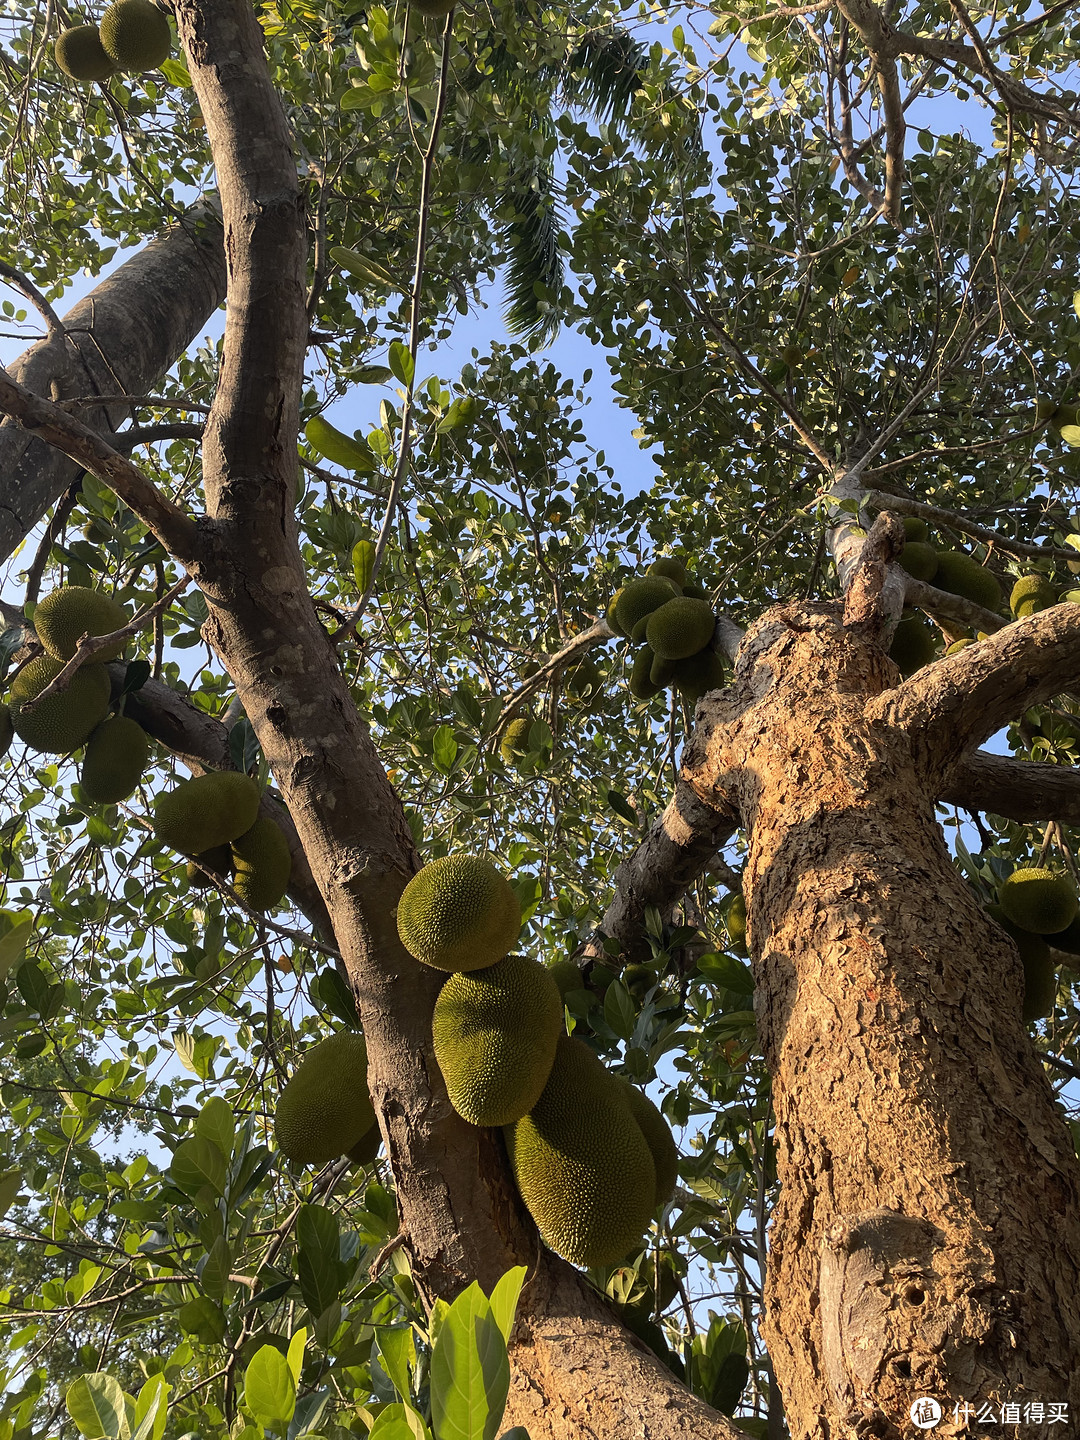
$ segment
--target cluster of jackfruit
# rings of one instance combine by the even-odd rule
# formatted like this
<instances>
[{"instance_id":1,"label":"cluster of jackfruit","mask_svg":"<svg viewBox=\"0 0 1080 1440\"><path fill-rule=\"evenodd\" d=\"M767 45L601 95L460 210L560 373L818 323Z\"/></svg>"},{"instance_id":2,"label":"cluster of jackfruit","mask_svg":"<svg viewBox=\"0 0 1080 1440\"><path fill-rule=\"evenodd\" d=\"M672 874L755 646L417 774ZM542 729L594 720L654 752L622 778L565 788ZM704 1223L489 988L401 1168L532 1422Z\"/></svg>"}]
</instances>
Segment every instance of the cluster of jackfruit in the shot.
<instances>
[{"instance_id":1,"label":"cluster of jackfruit","mask_svg":"<svg viewBox=\"0 0 1080 1440\"><path fill-rule=\"evenodd\" d=\"M421 963L445 971L472 971L489 967L507 955L519 936L521 925L520 903L511 884L488 860L479 856L463 854L443 857L422 868L407 884L397 906L397 927L403 946Z\"/></svg>"},{"instance_id":2,"label":"cluster of jackfruit","mask_svg":"<svg viewBox=\"0 0 1080 1440\"><path fill-rule=\"evenodd\" d=\"M1023 1020L1029 1024L1052 1013L1057 991L1056 967L1046 937L1051 935L1055 947L1070 953L1080 953L1080 903L1075 886L1068 878L1041 867L1028 867L1015 870L1000 886L997 905L988 906L988 913L1013 938L1020 955L1024 976Z\"/></svg>"},{"instance_id":3,"label":"cluster of jackfruit","mask_svg":"<svg viewBox=\"0 0 1080 1440\"><path fill-rule=\"evenodd\" d=\"M151 0L115 0L106 9L98 26L90 24L68 28L61 33L55 44L54 53L57 64L71 78L84 82L103 81L120 71L141 72L156 69L170 55L171 35L168 18Z\"/></svg>"},{"instance_id":4,"label":"cluster of jackfruit","mask_svg":"<svg viewBox=\"0 0 1080 1440\"><path fill-rule=\"evenodd\" d=\"M275 1132L278 1148L287 1158L299 1164L320 1165L344 1155L363 1165L375 1157L382 1140L367 1086L367 1052L363 1035L345 1030L325 1038L306 1053L279 1096L275 1120Z\"/></svg>"},{"instance_id":5,"label":"cluster of jackfruit","mask_svg":"<svg viewBox=\"0 0 1080 1440\"><path fill-rule=\"evenodd\" d=\"M722 660L711 646L717 620L706 594L690 583L683 563L673 556L654 560L644 576L625 585L610 599L605 618L616 634L642 646L635 657L628 688L636 698L648 701L669 685L678 689L687 705L693 707L703 695L724 685Z\"/></svg>"},{"instance_id":6,"label":"cluster of jackfruit","mask_svg":"<svg viewBox=\"0 0 1080 1440\"><path fill-rule=\"evenodd\" d=\"M916 579L971 600L996 613L1001 610L1002 594L997 578L967 553L955 550L941 550L930 543L928 527L922 519L909 516L903 519L906 542L899 559L900 566ZM937 638L935 630L922 616L908 609L897 624L889 654L906 678L935 658ZM952 643L945 653L951 653L973 641L966 639Z\"/></svg>"}]
</instances>

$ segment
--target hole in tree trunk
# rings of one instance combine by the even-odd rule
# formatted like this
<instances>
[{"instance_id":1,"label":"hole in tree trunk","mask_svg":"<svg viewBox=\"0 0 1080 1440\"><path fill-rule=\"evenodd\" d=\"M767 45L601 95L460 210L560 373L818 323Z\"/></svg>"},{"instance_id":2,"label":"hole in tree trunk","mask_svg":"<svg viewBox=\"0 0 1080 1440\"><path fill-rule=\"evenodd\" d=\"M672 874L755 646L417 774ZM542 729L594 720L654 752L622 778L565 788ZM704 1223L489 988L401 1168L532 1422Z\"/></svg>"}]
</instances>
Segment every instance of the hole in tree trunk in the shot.
<instances>
[{"instance_id":1,"label":"hole in tree trunk","mask_svg":"<svg viewBox=\"0 0 1080 1440\"><path fill-rule=\"evenodd\" d=\"M913 1284L907 1286L904 1292L904 1299L910 1304L914 1306L921 1305L925 1299L925 1293L921 1288Z\"/></svg>"}]
</instances>

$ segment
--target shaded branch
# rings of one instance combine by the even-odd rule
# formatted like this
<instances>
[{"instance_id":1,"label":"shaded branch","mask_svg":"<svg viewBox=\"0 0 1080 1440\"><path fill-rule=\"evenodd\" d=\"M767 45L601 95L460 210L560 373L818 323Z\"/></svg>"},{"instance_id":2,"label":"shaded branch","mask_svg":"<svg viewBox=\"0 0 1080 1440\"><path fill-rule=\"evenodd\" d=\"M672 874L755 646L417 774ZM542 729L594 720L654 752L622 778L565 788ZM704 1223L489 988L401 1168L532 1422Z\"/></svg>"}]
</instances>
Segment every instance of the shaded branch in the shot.
<instances>
[{"instance_id":1,"label":"shaded branch","mask_svg":"<svg viewBox=\"0 0 1080 1440\"><path fill-rule=\"evenodd\" d=\"M1080 552L1060 547L1030 543L1003 536L993 529L983 526L949 510L904 497L872 489L866 492L866 503L881 509L892 509L901 513L920 517L931 523L950 529L1021 558L1044 560L1078 561Z\"/></svg>"},{"instance_id":2,"label":"shaded branch","mask_svg":"<svg viewBox=\"0 0 1080 1440\"><path fill-rule=\"evenodd\" d=\"M995 633L1011 623L1000 615L965 597L938 589L909 575L904 575L905 602L982 632Z\"/></svg>"},{"instance_id":3,"label":"shaded branch","mask_svg":"<svg viewBox=\"0 0 1080 1440\"><path fill-rule=\"evenodd\" d=\"M988 812L1022 823L1053 821L1068 824L1080 824L1080 770L1072 767L994 755L979 751L962 758L946 776L939 793L939 799L968 810Z\"/></svg>"},{"instance_id":4,"label":"shaded branch","mask_svg":"<svg viewBox=\"0 0 1080 1440\"><path fill-rule=\"evenodd\" d=\"M57 313L37 286L22 271L0 259L0 274L19 290L34 306L45 320L47 331L50 336L62 336L64 332L64 325Z\"/></svg>"},{"instance_id":5,"label":"shaded branch","mask_svg":"<svg viewBox=\"0 0 1080 1440\"><path fill-rule=\"evenodd\" d=\"M551 678L583 657L585 653L595 645L617 637L605 620L601 618L586 630L572 637L560 650L546 659L542 666L522 683L505 702L492 736L492 744L496 747L502 733L526 701L534 694L544 687Z\"/></svg>"}]
</instances>

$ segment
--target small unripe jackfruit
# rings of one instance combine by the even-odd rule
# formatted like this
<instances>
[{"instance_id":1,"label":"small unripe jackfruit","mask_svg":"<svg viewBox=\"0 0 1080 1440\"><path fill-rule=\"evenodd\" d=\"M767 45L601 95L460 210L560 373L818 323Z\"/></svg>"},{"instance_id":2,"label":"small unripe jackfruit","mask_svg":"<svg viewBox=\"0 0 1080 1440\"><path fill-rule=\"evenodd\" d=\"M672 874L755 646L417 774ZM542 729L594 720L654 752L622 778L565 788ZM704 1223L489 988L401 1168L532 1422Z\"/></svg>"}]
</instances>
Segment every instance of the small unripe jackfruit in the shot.
<instances>
[{"instance_id":1,"label":"small unripe jackfruit","mask_svg":"<svg viewBox=\"0 0 1080 1440\"><path fill-rule=\"evenodd\" d=\"M639 700L649 700L658 694L663 687L652 682L651 673L655 657L650 647L644 646L635 657L628 684L631 694Z\"/></svg>"},{"instance_id":2,"label":"small unripe jackfruit","mask_svg":"<svg viewBox=\"0 0 1080 1440\"><path fill-rule=\"evenodd\" d=\"M544 1089L555 1055L557 1039L563 1028L563 1005L556 981L545 967L529 957L510 954L496 964L481 970L453 974L443 987L435 1003L432 1022L434 1048L452 1106L465 1119L474 1125L501 1126L516 1122L531 1109Z\"/></svg>"},{"instance_id":3,"label":"small unripe jackfruit","mask_svg":"<svg viewBox=\"0 0 1080 1440\"><path fill-rule=\"evenodd\" d=\"M81 746L107 713L111 694L109 675L103 664L87 664L78 669L63 692L49 696L32 710L23 709L24 704L38 695L63 670L65 662L47 654L32 660L18 675L12 685L9 696L12 723L16 734L31 748L54 754L67 754Z\"/></svg>"},{"instance_id":4,"label":"small unripe jackfruit","mask_svg":"<svg viewBox=\"0 0 1080 1440\"><path fill-rule=\"evenodd\" d=\"M619 624L625 633L632 636L636 625L660 606L679 595L679 588L667 576L653 575L629 583L621 591L616 608L616 615Z\"/></svg>"},{"instance_id":5,"label":"small unripe jackfruit","mask_svg":"<svg viewBox=\"0 0 1080 1440\"><path fill-rule=\"evenodd\" d=\"M703 695L724 686L725 677L722 659L716 651L708 646L695 655L676 662L674 672L674 683L688 706L694 707Z\"/></svg>"},{"instance_id":6,"label":"small unripe jackfruit","mask_svg":"<svg viewBox=\"0 0 1080 1440\"><path fill-rule=\"evenodd\" d=\"M157 68L168 57L171 47L171 34L167 16L149 0L116 0L104 11L99 28L102 46L115 65L122 71L143 72Z\"/></svg>"},{"instance_id":7,"label":"small unripe jackfruit","mask_svg":"<svg viewBox=\"0 0 1080 1440\"><path fill-rule=\"evenodd\" d=\"M444 857L429 864L408 882L397 908L397 928L404 947L419 961L435 968L452 971L472 971L492 965L509 953L520 934L521 916L519 901L510 883L485 857L463 854Z\"/></svg>"},{"instance_id":8,"label":"small unripe jackfruit","mask_svg":"<svg viewBox=\"0 0 1080 1440\"><path fill-rule=\"evenodd\" d=\"M11 712L7 705L0 703L0 758L7 754L14 734Z\"/></svg>"},{"instance_id":9,"label":"small unripe jackfruit","mask_svg":"<svg viewBox=\"0 0 1080 1440\"><path fill-rule=\"evenodd\" d=\"M585 990L585 983L580 967L570 960L558 960L548 966L548 970L560 993L560 997L564 1000L567 994L574 990Z\"/></svg>"},{"instance_id":10,"label":"small unripe jackfruit","mask_svg":"<svg viewBox=\"0 0 1080 1440\"><path fill-rule=\"evenodd\" d=\"M656 558L649 566L646 572L647 575L658 575L669 578L681 589L686 585L688 579L684 564L677 558L673 556Z\"/></svg>"},{"instance_id":11,"label":"small unripe jackfruit","mask_svg":"<svg viewBox=\"0 0 1080 1440\"><path fill-rule=\"evenodd\" d=\"M149 757L149 742L145 732L135 720L125 716L114 716L104 721L93 733L88 740L80 774L80 783L87 798L95 803L112 804L128 798L138 786Z\"/></svg>"},{"instance_id":12,"label":"small unripe jackfruit","mask_svg":"<svg viewBox=\"0 0 1080 1440\"><path fill-rule=\"evenodd\" d=\"M905 516L902 521L905 537L908 542L926 542L929 534L927 523L922 519L916 516Z\"/></svg>"},{"instance_id":13,"label":"small unripe jackfruit","mask_svg":"<svg viewBox=\"0 0 1080 1440\"><path fill-rule=\"evenodd\" d=\"M516 766L529 751L528 739L533 721L527 717L520 717L511 721L504 732L500 745L500 754L505 764Z\"/></svg>"},{"instance_id":14,"label":"small unripe jackfruit","mask_svg":"<svg viewBox=\"0 0 1080 1440\"><path fill-rule=\"evenodd\" d=\"M656 655L674 661L691 657L706 647L712 639L716 622L711 606L707 602L680 596L664 604L650 614L647 625L646 636L648 643Z\"/></svg>"},{"instance_id":15,"label":"small unripe jackfruit","mask_svg":"<svg viewBox=\"0 0 1080 1440\"><path fill-rule=\"evenodd\" d=\"M928 624L917 615L911 615L900 620L896 628L889 653L903 675L907 677L934 659L935 653L934 635Z\"/></svg>"},{"instance_id":16,"label":"small unripe jackfruit","mask_svg":"<svg viewBox=\"0 0 1080 1440\"><path fill-rule=\"evenodd\" d=\"M107 79L115 73L116 67L103 48L97 26L83 25L66 29L57 38L54 49L54 56L59 67L71 78L87 83Z\"/></svg>"},{"instance_id":17,"label":"small unripe jackfruit","mask_svg":"<svg viewBox=\"0 0 1080 1440\"><path fill-rule=\"evenodd\" d=\"M738 945L745 945L747 933L747 916L745 900L744 896L740 893L735 895L728 909L726 921L728 934L733 944Z\"/></svg>"},{"instance_id":18,"label":"small unripe jackfruit","mask_svg":"<svg viewBox=\"0 0 1080 1440\"><path fill-rule=\"evenodd\" d=\"M231 847L235 873L233 885L237 894L251 909L261 911L273 908L285 896L291 872L291 855L287 838L279 826L271 818L259 816L248 830L234 840Z\"/></svg>"},{"instance_id":19,"label":"small unripe jackfruit","mask_svg":"<svg viewBox=\"0 0 1080 1440\"><path fill-rule=\"evenodd\" d=\"M679 1153L669 1127L662 1113L652 1100L624 1076L614 1076L622 1086L632 1113L643 1134L653 1158L656 1178L654 1209L666 1204L672 1198L678 1179Z\"/></svg>"},{"instance_id":20,"label":"small unripe jackfruit","mask_svg":"<svg viewBox=\"0 0 1080 1440\"><path fill-rule=\"evenodd\" d=\"M937 588L959 595L996 612L1000 610L1002 597L1000 587L995 576L966 553L958 551L940 551L938 555L938 570L934 580Z\"/></svg>"},{"instance_id":21,"label":"small unripe jackfruit","mask_svg":"<svg viewBox=\"0 0 1080 1440\"><path fill-rule=\"evenodd\" d=\"M1013 872L1002 884L999 890L999 902L1004 915L1020 928L1037 935L1051 935L1065 930L1078 914L1078 896L1071 881L1044 868L1022 868Z\"/></svg>"},{"instance_id":22,"label":"small unripe jackfruit","mask_svg":"<svg viewBox=\"0 0 1080 1440\"><path fill-rule=\"evenodd\" d=\"M938 553L935 547L925 542L915 541L906 544L899 557L899 564L913 578L928 583L933 581L938 569Z\"/></svg>"},{"instance_id":23,"label":"small unripe jackfruit","mask_svg":"<svg viewBox=\"0 0 1080 1440\"><path fill-rule=\"evenodd\" d=\"M532 1110L504 1133L518 1189L546 1245L576 1265L589 1266L615 1264L643 1234L653 1211L656 1189L655 1167L649 1147L623 1093L597 1057L579 1040L561 1036L547 1085Z\"/></svg>"},{"instance_id":24,"label":"small unripe jackfruit","mask_svg":"<svg viewBox=\"0 0 1080 1440\"><path fill-rule=\"evenodd\" d=\"M652 685L660 689L666 688L672 681L675 675L676 661L662 657L654 652L649 678Z\"/></svg>"},{"instance_id":25,"label":"small unripe jackfruit","mask_svg":"<svg viewBox=\"0 0 1080 1440\"><path fill-rule=\"evenodd\" d=\"M87 587L66 585L44 596L35 608L33 622L39 640L48 653L59 659L68 660L74 655L79 641L84 633L94 636L109 634L127 625L129 618L122 605L109 595ZM125 640L92 657L102 663L119 658L126 645Z\"/></svg>"},{"instance_id":26,"label":"small unripe jackfruit","mask_svg":"<svg viewBox=\"0 0 1080 1440\"><path fill-rule=\"evenodd\" d=\"M155 798L154 830L160 842L186 855L198 855L224 844L230 844L254 825L261 795L255 781L237 771L215 771L183 782Z\"/></svg>"},{"instance_id":27,"label":"small unripe jackfruit","mask_svg":"<svg viewBox=\"0 0 1080 1440\"><path fill-rule=\"evenodd\" d=\"M231 883L233 871L233 858L231 845L225 844L199 854L186 864L186 874L189 885L195 888L209 888L213 883L208 871Z\"/></svg>"},{"instance_id":28,"label":"small unripe jackfruit","mask_svg":"<svg viewBox=\"0 0 1080 1440\"><path fill-rule=\"evenodd\" d=\"M614 633L621 638L629 638L628 633L620 624L617 617L617 609L619 600L625 587L620 587L613 595L607 605L605 613L605 620Z\"/></svg>"},{"instance_id":29,"label":"small unripe jackfruit","mask_svg":"<svg viewBox=\"0 0 1080 1440\"><path fill-rule=\"evenodd\" d=\"M582 702L595 698L602 687L602 681L599 670L592 658L587 656L576 664L563 672L562 685L563 692L567 699L574 702Z\"/></svg>"},{"instance_id":30,"label":"small unripe jackfruit","mask_svg":"<svg viewBox=\"0 0 1080 1440\"><path fill-rule=\"evenodd\" d=\"M363 1036L345 1030L325 1038L306 1052L295 1072L280 1093L275 1120L276 1145L287 1158L301 1164L321 1165L352 1150L376 1122L367 1086L367 1053Z\"/></svg>"},{"instance_id":31,"label":"small unripe jackfruit","mask_svg":"<svg viewBox=\"0 0 1080 1440\"><path fill-rule=\"evenodd\" d=\"M1015 618L1022 618L1049 608L1057 603L1057 589L1045 576L1038 574L1029 574L1019 578L1014 585L1010 597L1010 608Z\"/></svg>"},{"instance_id":32,"label":"small unripe jackfruit","mask_svg":"<svg viewBox=\"0 0 1080 1440\"><path fill-rule=\"evenodd\" d=\"M1027 1024L1046 1018L1053 1012L1057 993L1057 971L1049 948L1044 942L1043 949L1045 953L1037 956L1021 952L1024 980L1024 990L1022 1008L1022 1019Z\"/></svg>"}]
</instances>

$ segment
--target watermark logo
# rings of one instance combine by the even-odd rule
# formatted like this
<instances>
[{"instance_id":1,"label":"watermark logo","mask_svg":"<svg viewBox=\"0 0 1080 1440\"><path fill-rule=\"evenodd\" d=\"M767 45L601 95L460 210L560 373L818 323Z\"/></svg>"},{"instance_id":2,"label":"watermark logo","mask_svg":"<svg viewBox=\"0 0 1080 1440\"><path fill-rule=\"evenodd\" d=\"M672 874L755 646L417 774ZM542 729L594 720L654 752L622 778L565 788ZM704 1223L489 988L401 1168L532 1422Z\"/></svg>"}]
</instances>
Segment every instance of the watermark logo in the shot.
<instances>
[{"instance_id":1,"label":"watermark logo","mask_svg":"<svg viewBox=\"0 0 1080 1440\"><path fill-rule=\"evenodd\" d=\"M928 1430L934 1428L941 1421L943 1414L942 1405L931 1397L920 1397L911 1405L909 1413L913 1423L918 1429Z\"/></svg>"},{"instance_id":2,"label":"watermark logo","mask_svg":"<svg viewBox=\"0 0 1080 1440\"><path fill-rule=\"evenodd\" d=\"M967 1431L977 1432L978 1426L1003 1424L1068 1425L1068 1403L1034 1401L1021 1402L985 1403L980 1406L960 1400L951 1406L951 1417ZM944 1414L943 1405L932 1397L924 1396L913 1402L909 1411L911 1422L920 1430L932 1430L942 1421Z\"/></svg>"}]
</instances>

